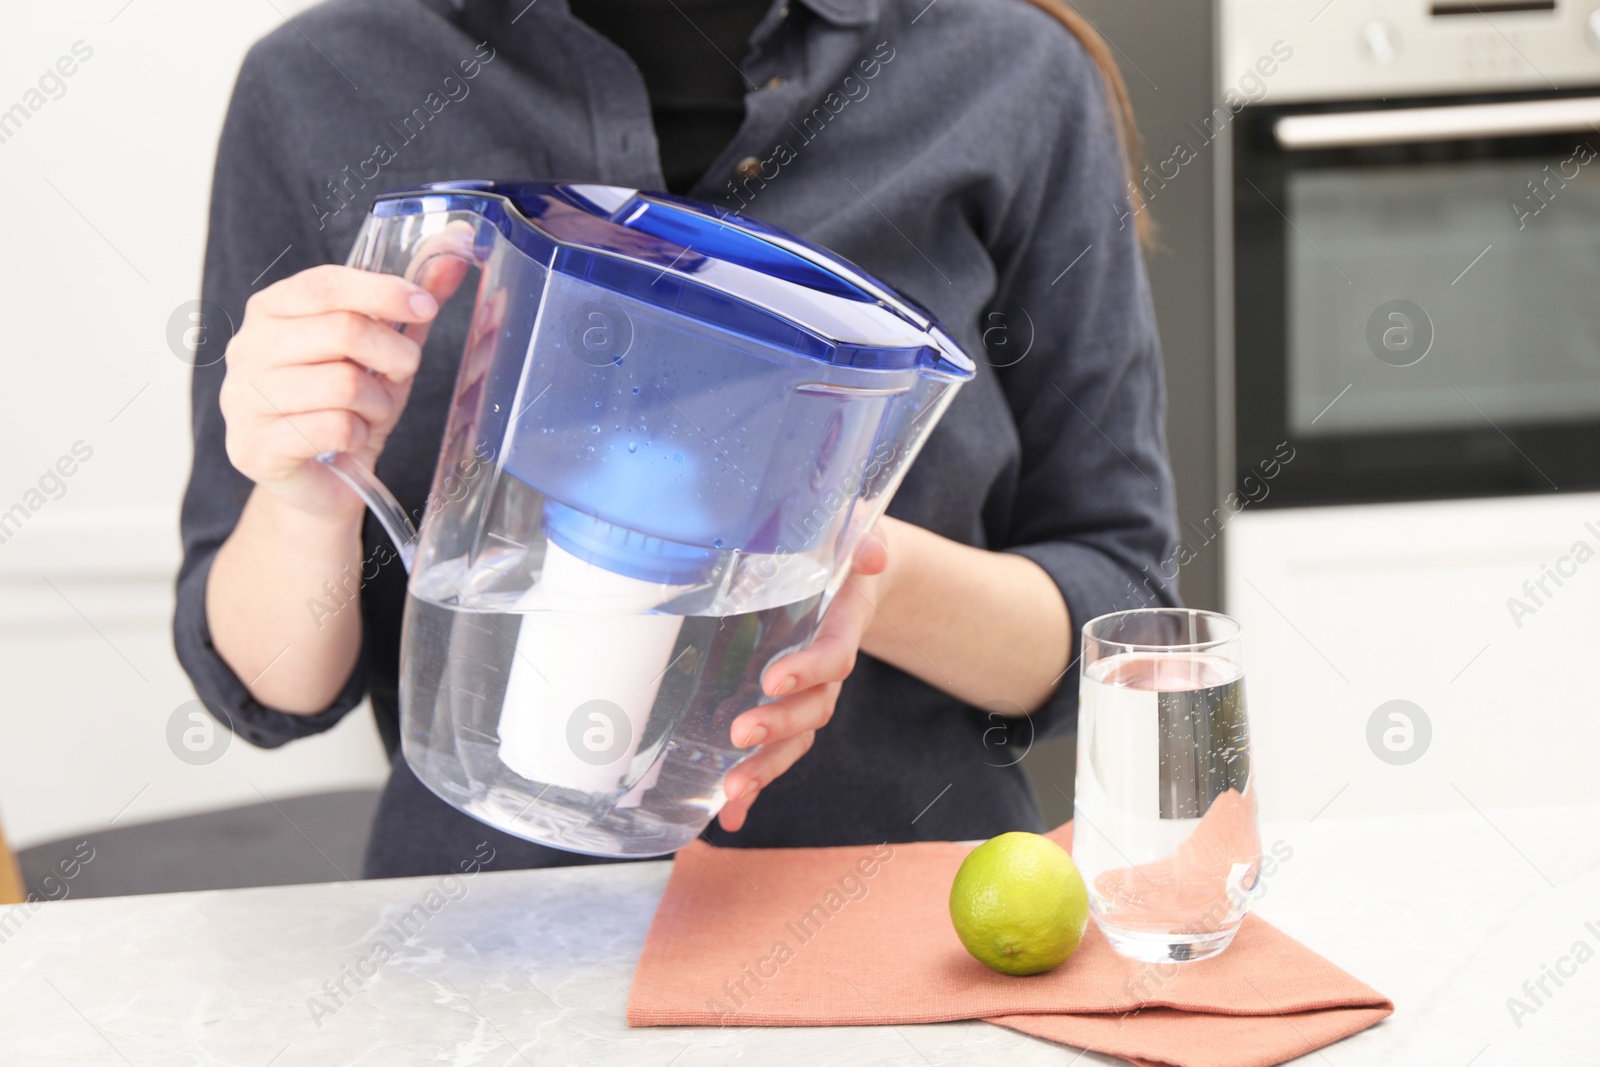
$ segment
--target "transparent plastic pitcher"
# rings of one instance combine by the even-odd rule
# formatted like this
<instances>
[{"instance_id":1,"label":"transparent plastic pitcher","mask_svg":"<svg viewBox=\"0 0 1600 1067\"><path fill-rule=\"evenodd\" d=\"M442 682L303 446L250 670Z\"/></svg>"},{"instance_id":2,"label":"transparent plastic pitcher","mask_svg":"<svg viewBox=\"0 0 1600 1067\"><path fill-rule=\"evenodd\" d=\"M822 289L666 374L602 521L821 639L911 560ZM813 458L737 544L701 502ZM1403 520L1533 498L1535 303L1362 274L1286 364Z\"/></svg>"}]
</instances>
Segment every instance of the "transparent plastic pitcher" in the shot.
<instances>
[{"instance_id":1,"label":"transparent plastic pitcher","mask_svg":"<svg viewBox=\"0 0 1600 1067\"><path fill-rule=\"evenodd\" d=\"M679 198L605 186L459 181L434 184L379 197L358 236L349 264L427 282L479 270L476 300L433 487L417 533L392 496L352 456L324 456L379 516L410 571L399 664L403 754L422 782L454 807L513 835L565 850L607 856L649 856L675 851L701 832L725 801L724 775L750 753L730 743L731 720L765 700L758 680L773 659L810 641L864 533L882 513L916 453L974 364L923 311L833 255L761 224Z\"/></svg>"}]
</instances>

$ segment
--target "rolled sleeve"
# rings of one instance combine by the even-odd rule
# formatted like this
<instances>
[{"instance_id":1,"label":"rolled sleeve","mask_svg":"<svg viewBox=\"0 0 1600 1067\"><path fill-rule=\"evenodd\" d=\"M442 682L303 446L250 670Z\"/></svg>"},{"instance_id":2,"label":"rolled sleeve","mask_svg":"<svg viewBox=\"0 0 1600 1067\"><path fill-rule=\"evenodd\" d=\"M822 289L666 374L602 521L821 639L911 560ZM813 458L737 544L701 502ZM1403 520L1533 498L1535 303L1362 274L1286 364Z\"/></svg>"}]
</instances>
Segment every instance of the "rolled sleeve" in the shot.
<instances>
[{"instance_id":1,"label":"rolled sleeve","mask_svg":"<svg viewBox=\"0 0 1600 1067\"><path fill-rule=\"evenodd\" d=\"M1008 527L995 544L1035 562L1057 583L1071 616L1070 666L1052 697L1033 715L1036 736L1049 737L1075 728L1082 624L1099 615L1128 608L1177 603L1174 493L1164 434L1165 395L1154 311L1132 219L1117 137L1098 71L1074 41L1068 69L1059 80L1061 129L1011 208L994 312L1033 325L1034 346L1024 358L998 372L1022 442L1019 478Z\"/></svg>"},{"instance_id":2,"label":"rolled sleeve","mask_svg":"<svg viewBox=\"0 0 1600 1067\"><path fill-rule=\"evenodd\" d=\"M201 321L207 344L218 346L215 358L206 347L193 372L191 403L194 452L191 474L183 499L180 522L183 556L178 578L173 629L175 651L203 703L221 721L250 742L269 748L329 728L360 702L366 690L365 651L340 695L327 709L312 715L293 714L261 704L213 647L206 612L206 585L218 549L234 530L254 484L231 465L226 452L226 429L217 399L226 369L219 353L243 319L245 303L253 291L319 262L318 222L309 188L284 169L283 162L294 157L288 142L278 134L266 79L255 76L261 59L253 50L240 72L224 123L214 174L202 286Z\"/></svg>"}]
</instances>

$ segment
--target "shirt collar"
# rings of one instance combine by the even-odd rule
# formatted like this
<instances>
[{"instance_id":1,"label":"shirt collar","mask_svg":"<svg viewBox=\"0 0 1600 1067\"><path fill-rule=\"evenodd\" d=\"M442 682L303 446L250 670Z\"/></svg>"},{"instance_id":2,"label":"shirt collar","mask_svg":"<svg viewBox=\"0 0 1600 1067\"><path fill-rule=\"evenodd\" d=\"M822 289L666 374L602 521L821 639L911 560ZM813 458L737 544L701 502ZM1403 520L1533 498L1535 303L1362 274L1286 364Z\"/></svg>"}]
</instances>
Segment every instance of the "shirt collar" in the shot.
<instances>
[{"instance_id":1,"label":"shirt collar","mask_svg":"<svg viewBox=\"0 0 1600 1067\"><path fill-rule=\"evenodd\" d=\"M840 25L851 26L868 24L875 20L877 15L877 0L799 0L799 2L827 20ZM443 0L459 10L466 0ZM789 0L778 0L786 5Z\"/></svg>"},{"instance_id":2,"label":"shirt collar","mask_svg":"<svg viewBox=\"0 0 1600 1067\"><path fill-rule=\"evenodd\" d=\"M877 0L797 0L827 21L844 26L857 26L869 24L875 20L877 15Z\"/></svg>"},{"instance_id":3,"label":"shirt collar","mask_svg":"<svg viewBox=\"0 0 1600 1067\"><path fill-rule=\"evenodd\" d=\"M795 0L815 13L826 21L841 26L861 26L871 24L877 19L879 0ZM526 3L522 0L500 0L503 5L509 7L515 5L523 8L524 13L535 6L548 10L554 6L566 10L565 0L555 4L547 0L542 4ZM459 14L467 5L467 0L422 0L426 5L439 9L452 9ZM775 6L786 6L791 0L775 0Z\"/></svg>"}]
</instances>

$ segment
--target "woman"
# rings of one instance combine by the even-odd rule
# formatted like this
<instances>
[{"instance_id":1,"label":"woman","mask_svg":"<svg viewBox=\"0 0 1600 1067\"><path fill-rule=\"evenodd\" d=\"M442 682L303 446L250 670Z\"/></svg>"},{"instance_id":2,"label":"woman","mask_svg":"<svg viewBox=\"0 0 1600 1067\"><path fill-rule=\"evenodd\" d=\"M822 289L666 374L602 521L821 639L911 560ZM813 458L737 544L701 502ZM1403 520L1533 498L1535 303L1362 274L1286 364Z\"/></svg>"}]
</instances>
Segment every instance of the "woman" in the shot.
<instances>
[{"instance_id":1,"label":"woman","mask_svg":"<svg viewBox=\"0 0 1600 1067\"><path fill-rule=\"evenodd\" d=\"M1176 596L1152 571L1174 542L1158 347L1116 115L1127 103L1101 41L1056 0L570 0L333 0L257 43L243 66L223 131L214 183L203 295L240 324L223 363L195 370L195 466L183 507L184 556L175 626L179 654L203 699L245 737L267 747L328 728L368 693L394 764L368 847L367 874L386 877L452 870L488 839L502 867L586 862L497 833L435 799L398 758L396 672L405 575L356 498L312 457L327 448L357 452L415 515L426 498L464 334L464 317L409 282L339 267L374 192L453 177L560 178L676 191L766 220L834 250L930 308L981 363L925 446L812 645L771 665L762 682L773 701L735 720L733 742L761 748L727 777L728 804L706 836L719 845L770 846L970 838L1043 827L1019 757L1033 740L1071 729L1076 712L1075 630L1095 614ZM349 574L365 576L358 609L308 610ZM426 351L387 325L426 324Z\"/></svg>"}]
</instances>

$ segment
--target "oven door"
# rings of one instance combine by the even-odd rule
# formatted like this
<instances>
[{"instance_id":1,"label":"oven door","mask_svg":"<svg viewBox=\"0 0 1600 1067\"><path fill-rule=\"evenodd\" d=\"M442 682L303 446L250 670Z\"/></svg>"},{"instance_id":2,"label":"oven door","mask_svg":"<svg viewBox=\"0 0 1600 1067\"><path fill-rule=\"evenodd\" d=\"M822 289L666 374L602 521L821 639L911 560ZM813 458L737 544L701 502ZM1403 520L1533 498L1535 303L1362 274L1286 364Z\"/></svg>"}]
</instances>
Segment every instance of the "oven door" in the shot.
<instances>
[{"instance_id":1,"label":"oven door","mask_svg":"<svg viewBox=\"0 0 1600 1067\"><path fill-rule=\"evenodd\" d=\"M1234 124L1235 356L1236 477L1240 487L1288 442L1294 450L1262 505L1301 505L1600 488L1600 96L1551 94L1244 109Z\"/></svg>"}]
</instances>

